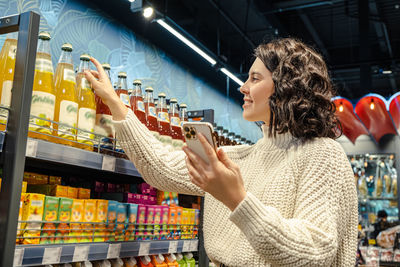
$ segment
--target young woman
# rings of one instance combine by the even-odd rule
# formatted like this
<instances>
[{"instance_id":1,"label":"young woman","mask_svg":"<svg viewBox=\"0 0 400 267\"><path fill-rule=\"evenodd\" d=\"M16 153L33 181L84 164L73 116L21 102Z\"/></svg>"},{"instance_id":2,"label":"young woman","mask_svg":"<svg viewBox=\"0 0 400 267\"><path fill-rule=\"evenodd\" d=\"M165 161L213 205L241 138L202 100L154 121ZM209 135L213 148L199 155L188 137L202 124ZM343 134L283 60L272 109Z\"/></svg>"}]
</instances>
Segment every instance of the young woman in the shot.
<instances>
[{"instance_id":1,"label":"young woman","mask_svg":"<svg viewBox=\"0 0 400 267\"><path fill-rule=\"evenodd\" d=\"M210 259L221 266L354 266L356 257L357 227L357 196L351 167L341 146L333 140L338 132L334 106L330 100L334 93L325 62L313 49L294 39L280 39L258 46L255 51L255 60L249 72L249 78L240 89L244 96L243 117L250 121L263 121L263 137L253 146L246 145L220 148L216 153L203 137L199 136L211 162L207 164L186 147L183 151L169 152L125 106L118 98L100 64L92 58L98 72L85 73L97 94L110 108L121 145L146 182L161 190L201 196L205 196L204 215L204 233L205 247Z\"/></svg>"}]
</instances>

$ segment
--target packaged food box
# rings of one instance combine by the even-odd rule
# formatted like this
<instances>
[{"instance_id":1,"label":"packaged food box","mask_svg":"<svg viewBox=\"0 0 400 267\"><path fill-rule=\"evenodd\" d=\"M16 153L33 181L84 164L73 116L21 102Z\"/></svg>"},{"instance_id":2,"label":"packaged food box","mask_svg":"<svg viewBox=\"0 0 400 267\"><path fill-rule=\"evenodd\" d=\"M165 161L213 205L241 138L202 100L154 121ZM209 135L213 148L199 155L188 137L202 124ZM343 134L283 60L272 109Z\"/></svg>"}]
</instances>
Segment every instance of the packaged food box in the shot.
<instances>
[{"instance_id":1,"label":"packaged food box","mask_svg":"<svg viewBox=\"0 0 400 267\"><path fill-rule=\"evenodd\" d=\"M162 233L161 232L162 212L162 208L161 206L153 205L151 206L154 207L154 221L153 219L154 227L154 235L153 239L156 240L160 240L161 238Z\"/></svg>"},{"instance_id":2,"label":"packaged food box","mask_svg":"<svg viewBox=\"0 0 400 267\"><path fill-rule=\"evenodd\" d=\"M108 201L107 220L107 236L105 237L105 241L115 241L115 232L117 213L117 208L118 202L110 200Z\"/></svg>"},{"instance_id":3,"label":"packaged food box","mask_svg":"<svg viewBox=\"0 0 400 267\"><path fill-rule=\"evenodd\" d=\"M49 184L52 185L61 185L61 180L62 178L58 176L49 176Z\"/></svg>"},{"instance_id":4,"label":"packaged food box","mask_svg":"<svg viewBox=\"0 0 400 267\"><path fill-rule=\"evenodd\" d=\"M181 232L182 216L183 208L178 206L176 207L177 215L177 226L175 226L174 230L175 238L173 239L180 239L181 237Z\"/></svg>"},{"instance_id":5,"label":"packaged food box","mask_svg":"<svg viewBox=\"0 0 400 267\"><path fill-rule=\"evenodd\" d=\"M22 188L21 193L26 193L27 191L27 182L23 181L22 184ZM1 178L0 180L0 186L1 184ZM1 185L0 187L1 189Z\"/></svg>"},{"instance_id":6,"label":"packaged food box","mask_svg":"<svg viewBox=\"0 0 400 267\"><path fill-rule=\"evenodd\" d=\"M41 223L43 215L44 205L45 199L45 195L32 193L26 193L23 208L23 212L22 221L39 221L35 222L24 223L21 228L28 229L32 230L26 230L23 235L24 239L22 243L25 244L39 244L40 240L39 238L31 238L34 237L39 237L41 229Z\"/></svg>"},{"instance_id":7,"label":"packaged food box","mask_svg":"<svg viewBox=\"0 0 400 267\"><path fill-rule=\"evenodd\" d=\"M127 203L135 203L134 200L135 202L134 194L132 193L125 193L123 194L124 198L123 196L123 201Z\"/></svg>"},{"instance_id":8,"label":"packaged food box","mask_svg":"<svg viewBox=\"0 0 400 267\"><path fill-rule=\"evenodd\" d=\"M22 221L23 217L23 209L25 197L26 194L25 193L21 193L20 203L19 210L18 221ZM23 239L21 239L22 237L23 232L22 228L22 224L19 222L17 227L17 234L16 243L18 244L22 244Z\"/></svg>"},{"instance_id":9,"label":"packaged food box","mask_svg":"<svg viewBox=\"0 0 400 267\"><path fill-rule=\"evenodd\" d=\"M67 186L57 185L50 185L51 187L51 196L62 197L68 197L68 188Z\"/></svg>"},{"instance_id":10,"label":"packaged food box","mask_svg":"<svg viewBox=\"0 0 400 267\"><path fill-rule=\"evenodd\" d=\"M146 224L148 224L146 228L145 239L146 240L152 240L152 239L154 235L154 222L155 210L155 206L149 205L147 207Z\"/></svg>"},{"instance_id":11,"label":"packaged food box","mask_svg":"<svg viewBox=\"0 0 400 267\"><path fill-rule=\"evenodd\" d=\"M107 216L108 208L108 200L96 200L96 223L102 223L100 224L96 224L95 227L95 235L94 242L103 242L105 241L106 229Z\"/></svg>"},{"instance_id":12,"label":"packaged food box","mask_svg":"<svg viewBox=\"0 0 400 267\"><path fill-rule=\"evenodd\" d=\"M85 205L84 207L84 211L83 222L87 222L83 224L82 223L83 235L84 236L81 240L81 242L93 242L93 235L94 231L93 230L94 226L93 224L89 224L89 222L95 222L96 216L96 203L97 201L93 199L87 199L83 201Z\"/></svg>"},{"instance_id":13,"label":"packaged food box","mask_svg":"<svg viewBox=\"0 0 400 267\"><path fill-rule=\"evenodd\" d=\"M125 241L130 241L135 240L135 225L137 220L137 216L138 204L129 204L127 205L128 219L128 224L126 228L125 235Z\"/></svg>"},{"instance_id":14,"label":"packaged food box","mask_svg":"<svg viewBox=\"0 0 400 267\"><path fill-rule=\"evenodd\" d=\"M115 233L115 240L118 241L124 241L124 237L125 227L127 220L127 205L129 204L122 203L118 203L117 206L117 221Z\"/></svg>"},{"instance_id":15,"label":"packaged food box","mask_svg":"<svg viewBox=\"0 0 400 267\"><path fill-rule=\"evenodd\" d=\"M168 239L174 239L175 235L175 230L177 222L177 207L173 206L169 207L168 223L168 227L169 231Z\"/></svg>"},{"instance_id":16,"label":"packaged food box","mask_svg":"<svg viewBox=\"0 0 400 267\"><path fill-rule=\"evenodd\" d=\"M59 221L63 223L59 223L57 227L55 243L68 243L69 239L67 236L68 236L70 232L69 231L70 228L69 223L71 219L71 215L73 202L73 199L61 197L59 201L58 220Z\"/></svg>"},{"instance_id":17,"label":"packaged food box","mask_svg":"<svg viewBox=\"0 0 400 267\"><path fill-rule=\"evenodd\" d=\"M52 186L50 185L40 185L30 184L28 181L27 186L27 192L30 193L34 193L47 195L51 195L52 190Z\"/></svg>"},{"instance_id":18,"label":"packaged food box","mask_svg":"<svg viewBox=\"0 0 400 267\"><path fill-rule=\"evenodd\" d=\"M78 188L71 187L67 187L67 196L68 198L72 198L74 199L78 198Z\"/></svg>"},{"instance_id":19,"label":"packaged food box","mask_svg":"<svg viewBox=\"0 0 400 267\"><path fill-rule=\"evenodd\" d=\"M78 198L81 199L90 199L91 190L90 189L82 188L78 188Z\"/></svg>"},{"instance_id":20,"label":"packaged food box","mask_svg":"<svg viewBox=\"0 0 400 267\"><path fill-rule=\"evenodd\" d=\"M137 223L138 224L136 234L135 240L144 240L145 236L145 227L147 211L147 206L143 204L138 204Z\"/></svg>"},{"instance_id":21,"label":"packaged food box","mask_svg":"<svg viewBox=\"0 0 400 267\"><path fill-rule=\"evenodd\" d=\"M188 239L189 229L189 210L185 208L182 209L181 220L181 238L184 239Z\"/></svg>"},{"instance_id":22,"label":"packaged food box","mask_svg":"<svg viewBox=\"0 0 400 267\"><path fill-rule=\"evenodd\" d=\"M40 240L40 244L53 244L55 239L56 229L56 224L50 222L57 221L58 219L59 201L58 197L46 196L45 201L43 215L43 220L44 222L42 226L42 230L41 234L42 238Z\"/></svg>"},{"instance_id":23,"label":"packaged food box","mask_svg":"<svg viewBox=\"0 0 400 267\"><path fill-rule=\"evenodd\" d=\"M161 208L161 219L160 223L162 224L162 230L160 239L164 240L167 239L168 233L168 225L169 207L167 206L160 206Z\"/></svg>"},{"instance_id":24,"label":"packaged food box","mask_svg":"<svg viewBox=\"0 0 400 267\"><path fill-rule=\"evenodd\" d=\"M81 238L78 236L82 236L82 227L81 223L73 223L76 222L83 222L84 210L85 205L84 200L80 199L74 199L73 202L71 210L70 229L70 231L69 236L72 238L69 238L68 243L76 243L80 242Z\"/></svg>"}]
</instances>

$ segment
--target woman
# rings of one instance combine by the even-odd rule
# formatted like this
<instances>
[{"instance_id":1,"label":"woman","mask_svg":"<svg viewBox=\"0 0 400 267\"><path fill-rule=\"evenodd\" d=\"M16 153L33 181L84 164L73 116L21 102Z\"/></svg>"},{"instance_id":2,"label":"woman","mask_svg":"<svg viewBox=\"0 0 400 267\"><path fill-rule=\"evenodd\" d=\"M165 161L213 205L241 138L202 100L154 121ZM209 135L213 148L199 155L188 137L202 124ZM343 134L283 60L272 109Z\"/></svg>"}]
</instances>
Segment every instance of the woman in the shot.
<instances>
[{"instance_id":1,"label":"woman","mask_svg":"<svg viewBox=\"0 0 400 267\"><path fill-rule=\"evenodd\" d=\"M169 152L162 145L119 100L99 63L92 59L99 72L85 73L97 94L110 108L115 122L116 132L122 146L147 183L163 191L174 191L185 194L205 196L204 215L204 232L205 248L211 260L224 266L354 266L356 253L357 229L357 197L351 167L341 146L335 141L337 121L334 113L335 109L330 100L333 95L333 90L325 62L313 49L294 39L280 39L258 46L255 51L255 60L249 72L249 78L240 89L244 96L243 117L250 121L263 121L263 137L253 146L246 145L220 148L215 152L203 137L199 137L211 160L208 165L186 147L183 151Z\"/></svg>"}]
</instances>

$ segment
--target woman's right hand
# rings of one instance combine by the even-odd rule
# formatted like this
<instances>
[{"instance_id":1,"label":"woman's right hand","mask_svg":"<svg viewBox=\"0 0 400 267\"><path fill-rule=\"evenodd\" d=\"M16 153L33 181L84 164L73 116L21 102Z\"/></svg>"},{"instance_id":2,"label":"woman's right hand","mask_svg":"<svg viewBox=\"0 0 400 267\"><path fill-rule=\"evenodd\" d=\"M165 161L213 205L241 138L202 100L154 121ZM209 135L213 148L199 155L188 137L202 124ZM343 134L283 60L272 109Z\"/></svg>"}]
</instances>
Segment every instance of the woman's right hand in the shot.
<instances>
[{"instance_id":1,"label":"woman's right hand","mask_svg":"<svg viewBox=\"0 0 400 267\"><path fill-rule=\"evenodd\" d=\"M127 112L128 114L128 109L123 103L118 96L113 88L108 76L103 69L101 65L95 58L91 57L91 61L97 69L97 71L91 70L84 73L86 78L91 84L97 96L99 96L103 102L108 106L112 114L114 120L121 120L125 119Z\"/></svg>"}]
</instances>

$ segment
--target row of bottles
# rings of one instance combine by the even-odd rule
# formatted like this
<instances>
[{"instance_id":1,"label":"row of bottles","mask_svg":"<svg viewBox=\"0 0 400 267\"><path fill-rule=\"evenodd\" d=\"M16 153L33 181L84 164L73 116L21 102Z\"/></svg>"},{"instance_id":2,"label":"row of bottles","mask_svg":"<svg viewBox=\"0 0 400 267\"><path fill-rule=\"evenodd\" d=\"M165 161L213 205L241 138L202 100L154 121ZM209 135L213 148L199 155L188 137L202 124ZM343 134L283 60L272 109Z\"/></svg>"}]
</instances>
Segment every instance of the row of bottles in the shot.
<instances>
[{"instance_id":1,"label":"row of bottles","mask_svg":"<svg viewBox=\"0 0 400 267\"><path fill-rule=\"evenodd\" d=\"M243 145L245 144L250 145L254 144L249 140L245 140L247 139L239 135L235 135L235 133L231 132L228 131L230 130L225 129L221 126L219 126L214 123L214 135L218 146L228 146Z\"/></svg>"}]
</instances>

